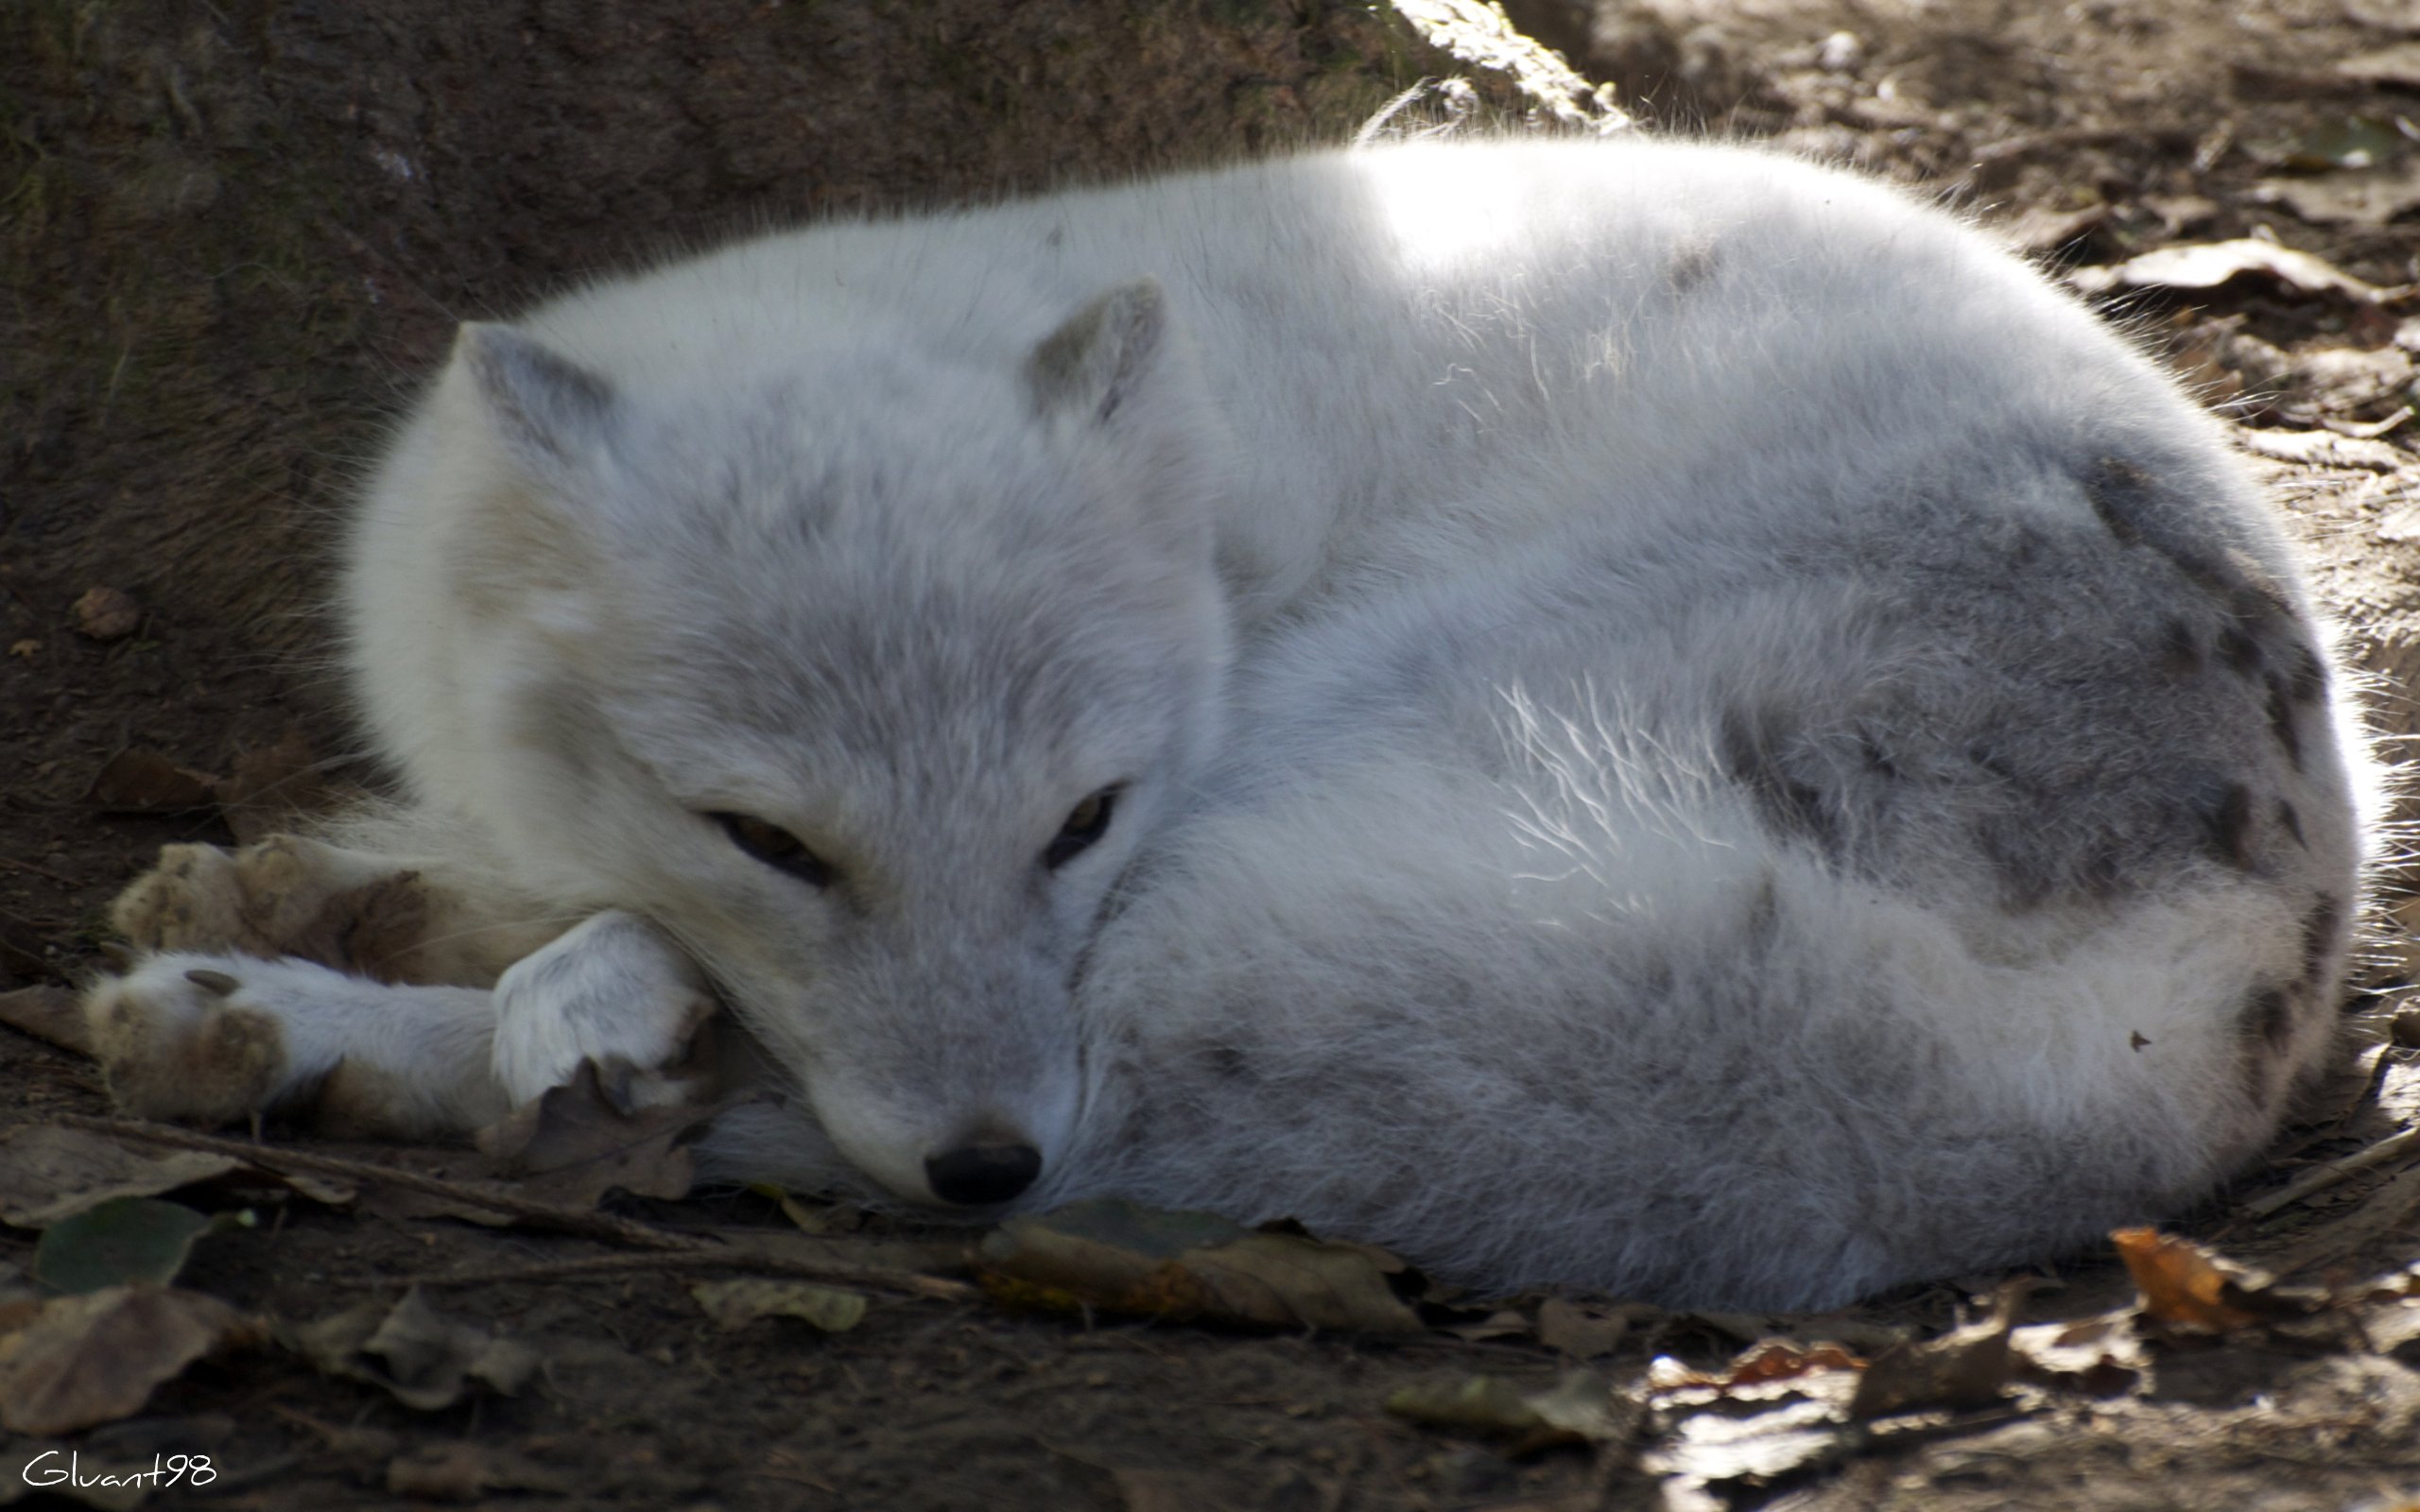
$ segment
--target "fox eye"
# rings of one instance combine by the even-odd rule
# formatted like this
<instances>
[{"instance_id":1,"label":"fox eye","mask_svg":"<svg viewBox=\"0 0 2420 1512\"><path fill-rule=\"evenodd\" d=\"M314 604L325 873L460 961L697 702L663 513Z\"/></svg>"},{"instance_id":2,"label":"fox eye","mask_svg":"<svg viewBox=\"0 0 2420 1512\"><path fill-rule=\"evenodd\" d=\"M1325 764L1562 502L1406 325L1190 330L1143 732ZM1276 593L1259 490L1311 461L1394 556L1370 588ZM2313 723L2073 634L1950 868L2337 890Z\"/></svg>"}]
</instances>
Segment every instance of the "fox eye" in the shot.
<instances>
[{"instance_id":1,"label":"fox eye","mask_svg":"<svg viewBox=\"0 0 2420 1512\"><path fill-rule=\"evenodd\" d=\"M1113 784L1087 797L1073 809L1059 833L1045 850L1043 860L1046 868L1056 869L1090 847L1100 838L1109 826L1122 784Z\"/></svg>"},{"instance_id":2,"label":"fox eye","mask_svg":"<svg viewBox=\"0 0 2420 1512\"><path fill-rule=\"evenodd\" d=\"M828 887L835 879L834 868L790 832L762 819L740 814L721 812L708 815L738 849L754 859L792 876L819 889Z\"/></svg>"}]
</instances>

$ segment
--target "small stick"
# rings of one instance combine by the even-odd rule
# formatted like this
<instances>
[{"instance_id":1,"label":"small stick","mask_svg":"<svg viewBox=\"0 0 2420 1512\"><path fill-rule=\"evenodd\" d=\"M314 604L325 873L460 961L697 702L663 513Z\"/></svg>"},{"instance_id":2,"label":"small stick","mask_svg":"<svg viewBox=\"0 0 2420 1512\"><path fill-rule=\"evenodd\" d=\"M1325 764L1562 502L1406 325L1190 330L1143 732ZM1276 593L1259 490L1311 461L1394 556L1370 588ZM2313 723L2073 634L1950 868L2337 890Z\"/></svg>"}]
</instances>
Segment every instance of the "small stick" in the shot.
<instances>
[{"instance_id":1,"label":"small stick","mask_svg":"<svg viewBox=\"0 0 2420 1512\"><path fill-rule=\"evenodd\" d=\"M2360 1171L2386 1161L2420 1144L2420 1125L2402 1131L2362 1150L2313 1168L2281 1190L2244 1203L2240 1211L2255 1218L2265 1217L2341 1181Z\"/></svg>"},{"instance_id":2,"label":"small stick","mask_svg":"<svg viewBox=\"0 0 2420 1512\"><path fill-rule=\"evenodd\" d=\"M773 1255L666 1230L606 1214L527 1200L492 1186L451 1180L378 1163L252 1143L147 1122L64 1114L57 1122L94 1131L225 1156L268 1169L285 1168L408 1190L523 1218L587 1238L631 1245L651 1251L643 1255L614 1255L418 1278L427 1285L467 1285L566 1278L638 1269L729 1268L873 1288L945 1301L977 1301L983 1294L970 1283L883 1267ZM386 1278L365 1285L409 1284Z\"/></svg>"},{"instance_id":3,"label":"small stick","mask_svg":"<svg viewBox=\"0 0 2420 1512\"><path fill-rule=\"evenodd\" d=\"M65 1125L161 1144L217 1154L271 1170L287 1169L392 1187L462 1203L587 1237L658 1250L720 1250L709 1242L603 1213L527 1199L490 1183L458 1181L369 1161L314 1154L287 1147L262 1145L142 1121L63 1114L56 1120Z\"/></svg>"},{"instance_id":4,"label":"small stick","mask_svg":"<svg viewBox=\"0 0 2420 1512\"><path fill-rule=\"evenodd\" d=\"M369 1287L420 1285L438 1286L480 1285L595 1277L638 1271L673 1271L724 1269L769 1274L892 1292L944 1301L980 1300L982 1290L971 1283L912 1272L772 1255L738 1247L711 1250L598 1256L522 1266L470 1270L405 1278L381 1278L357 1283Z\"/></svg>"},{"instance_id":5,"label":"small stick","mask_svg":"<svg viewBox=\"0 0 2420 1512\"><path fill-rule=\"evenodd\" d=\"M0 864L14 868L70 887L78 887L82 885L72 879L31 863L6 856L0 856Z\"/></svg>"}]
</instances>

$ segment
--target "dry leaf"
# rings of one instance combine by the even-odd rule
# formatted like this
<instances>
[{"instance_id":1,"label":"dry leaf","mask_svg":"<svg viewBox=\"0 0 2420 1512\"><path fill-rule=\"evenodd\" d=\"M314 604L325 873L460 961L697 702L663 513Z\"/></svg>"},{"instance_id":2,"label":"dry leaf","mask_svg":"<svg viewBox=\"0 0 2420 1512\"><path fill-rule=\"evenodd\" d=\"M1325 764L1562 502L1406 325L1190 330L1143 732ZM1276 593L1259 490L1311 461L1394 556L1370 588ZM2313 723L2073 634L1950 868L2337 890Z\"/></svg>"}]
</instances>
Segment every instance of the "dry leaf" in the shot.
<instances>
[{"instance_id":1,"label":"dry leaf","mask_svg":"<svg viewBox=\"0 0 2420 1512\"><path fill-rule=\"evenodd\" d=\"M525 1346L490 1336L475 1327L445 1318L428 1305L416 1286L391 1306L372 1300L316 1322L281 1328L280 1339L323 1372L379 1384L406 1405L426 1412L445 1408L459 1400L475 1382L507 1396L516 1395L538 1366L537 1356Z\"/></svg>"},{"instance_id":2,"label":"dry leaf","mask_svg":"<svg viewBox=\"0 0 2420 1512\"><path fill-rule=\"evenodd\" d=\"M225 1303L203 1294L136 1283L50 1299L28 1322L0 1337L0 1425L20 1434L50 1435L78 1432L140 1412L155 1388L207 1354L256 1343L260 1331Z\"/></svg>"},{"instance_id":3,"label":"dry leaf","mask_svg":"<svg viewBox=\"0 0 2420 1512\"><path fill-rule=\"evenodd\" d=\"M2349 17L2362 24L2386 29L2420 32L2420 0L2342 0L2342 8Z\"/></svg>"},{"instance_id":4,"label":"dry leaf","mask_svg":"<svg viewBox=\"0 0 2420 1512\"><path fill-rule=\"evenodd\" d=\"M2398 471L2411 457L2391 443L2382 440L2349 438L2325 430L2299 432L2245 429L2237 431L2237 439L2247 451L2279 460L2307 465L2365 468L2386 472Z\"/></svg>"},{"instance_id":5,"label":"dry leaf","mask_svg":"<svg viewBox=\"0 0 2420 1512\"><path fill-rule=\"evenodd\" d=\"M1616 1394L1601 1379L1586 1371L1573 1371L1546 1392L1528 1392L1501 1379L1478 1374L1448 1386L1407 1386L1388 1395L1382 1406L1391 1414L1428 1427L1504 1435L1515 1440L1509 1450L1519 1454L1565 1443L1622 1441L1633 1435L1644 1415L1643 1403Z\"/></svg>"},{"instance_id":6,"label":"dry leaf","mask_svg":"<svg viewBox=\"0 0 2420 1512\"><path fill-rule=\"evenodd\" d=\"M105 813L176 814L210 808L216 803L220 779L180 766L162 752L145 747L130 747L110 758L95 776L86 795L86 801Z\"/></svg>"},{"instance_id":7,"label":"dry leaf","mask_svg":"<svg viewBox=\"0 0 2420 1512\"><path fill-rule=\"evenodd\" d=\"M53 986L35 986L0 993L0 1022L53 1045L89 1057L94 1053L90 1032L77 993Z\"/></svg>"},{"instance_id":8,"label":"dry leaf","mask_svg":"<svg viewBox=\"0 0 2420 1512\"><path fill-rule=\"evenodd\" d=\"M2420 163L2402 166L2351 169L2303 178L2280 178L2262 180L2256 189L2261 198L2285 204L2301 219L2317 224L2346 224L2378 227L2420 206Z\"/></svg>"},{"instance_id":9,"label":"dry leaf","mask_svg":"<svg viewBox=\"0 0 2420 1512\"><path fill-rule=\"evenodd\" d=\"M614 1189L646 1197L677 1200L687 1195L694 1181L694 1160L686 1144L724 1106L674 1105L632 1108L614 1094L604 1069L592 1060L583 1062L571 1082L551 1090L477 1134L479 1149L496 1163L498 1174L517 1178L549 1200L568 1206L590 1207Z\"/></svg>"},{"instance_id":10,"label":"dry leaf","mask_svg":"<svg viewBox=\"0 0 2420 1512\"><path fill-rule=\"evenodd\" d=\"M1827 1342L1806 1347L1788 1340L1767 1339L1750 1347L1718 1372L1699 1371L1668 1355L1651 1360L1646 1376L1648 1389L1666 1406L1709 1403L1726 1399L1741 1401L1769 1400L1789 1392L1801 1395L1829 1397L1841 1394L1832 1381L1820 1379L1837 1373L1864 1369L1865 1362L1847 1349Z\"/></svg>"},{"instance_id":11,"label":"dry leaf","mask_svg":"<svg viewBox=\"0 0 2420 1512\"><path fill-rule=\"evenodd\" d=\"M2420 88L2420 42L2405 42L2341 60L2333 66L2340 75L2366 83Z\"/></svg>"},{"instance_id":12,"label":"dry leaf","mask_svg":"<svg viewBox=\"0 0 2420 1512\"><path fill-rule=\"evenodd\" d=\"M1737 1385L1789 1379L1815 1372L1862 1369L1866 1362L1837 1345L1824 1344L1803 1347L1785 1341L1771 1341L1743 1353L1731 1366L1726 1384Z\"/></svg>"},{"instance_id":13,"label":"dry leaf","mask_svg":"<svg viewBox=\"0 0 2420 1512\"><path fill-rule=\"evenodd\" d=\"M43 1228L116 1198L153 1196L229 1174L242 1164L232 1157L189 1150L139 1150L100 1134L51 1125L39 1125L14 1130L0 1139L0 1220L20 1228Z\"/></svg>"},{"instance_id":14,"label":"dry leaf","mask_svg":"<svg viewBox=\"0 0 2420 1512\"><path fill-rule=\"evenodd\" d=\"M2068 282L2086 294L2099 294L2119 287L2156 286L2181 288L2212 288L2246 274L2261 274L2304 293L2338 293L2367 302L2379 302L2398 295L2347 275L2315 255L2254 238L2242 238L2219 242L2177 245L2147 252L2118 265L2082 267L2068 272Z\"/></svg>"},{"instance_id":15,"label":"dry leaf","mask_svg":"<svg viewBox=\"0 0 2420 1512\"><path fill-rule=\"evenodd\" d=\"M1681 1420L1664 1441L1641 1456L1642 1468L1698 1490L1716 1483L1740 1482L1755 1487L1821 1467L1844 1454L1855 1437L1854 1430L1840 1421L1829 1405L1812 1400L1791 1402L1746 1417L1734 1417L1719 1412L1699 1412Z\"/></svg>"},{"instance_id":16,"label":"dry leaf","mask_svg":"<svg viewBox=\"0 0 2420 1512\"><path fill-rule=\"evenodd\" d=\"M1867 1366L1847 1407L1851 1418L1861 1420L1920 1408L1984 1406L1999 1400L2012 1369L2010 1338L2017 1307L2035 1282L2022 1278L2000 1287L1990 1317L1933 1339L1905 1343L1881 1353Z\"/></svg>"},{"instance_id":17,"label":"dry leaf","mask_svg":"<svg viewBox=\"0 0 2420 1512\"><path fill-rule=\"evenodd\" d=\"M341 1178L277 1169L278 1150L263 1146L250 1161L214 1153L134 1146L99 1132L39 1125L0 1137L0 1221L24 1228L43 1228L116 1198L152 1196L212 1181L285 1188L322 1205L344 1206L355 1200L357 1188Z\"/></svg>"},{"instance_id":18,"label":"dry leaf","mask_svg":"<svg viewBox=\"0 0 2420 1512\"><path fill-rule=\"evenodd\" d=\"M2120 1313L2078 1321L2035 1325L2013 1330L2010 1345L2020 1374L2042 1383L2103 1397L2117 1396L2132 1389L2147 1378L2150 1367L2142 1344L2134 1332L2131 1313Z\"/></svg>"},{"instance_id":19,"label":"dry leaf","mask_svg":"<svg viewBox=\"0 0 2420 1512\"><path fill-rule=\"evenodd\" d=\"M1325 1242L1296 1234L1249 1229L1214 1214L1161 1211L1120 1201L1095 1201L1009 1220L983 1239L975 1253L975 1272L986 1290L1010 1303L1069 1311L1092 1307L1113 1312L1238 1325L1332 1328L1395 1334L1422 1332L1419 1315L1394 1294L1393 1278L1409 1274L1402 1262L1373 1246Z\"/></svg>"},{"instance_id":20,"label":"dry leaf","mask_svg":"<svg viewBox=\"0 0 2420 1512\"><path fill-rule=\"evenodd\" d=\"M2117 1230L2110 1236L2140 1293L2140 1313L2169 1327L2206 1332L2228 1332L2274 1318L2308 1315L2325 1304L2314 1295L2277 1287L2267 1273L2235 1264L2187 1240L2159 1234L2148 1227Z\"/></svg>"},{"instance_id":21,"label":"dry leaf","mask_svg":"<svg viewBox=\"0 0 2420 1512\"><path fill-rule=\"evenodd\" d=\"M720 1330L731 1332L769 1315L797 1318L826 1333L843 1332L855 1328L864 1318L868 1299L858 1293L803 1281L759 1280L693 1282L689 1291Z\"/></svg>"}]
</instances>

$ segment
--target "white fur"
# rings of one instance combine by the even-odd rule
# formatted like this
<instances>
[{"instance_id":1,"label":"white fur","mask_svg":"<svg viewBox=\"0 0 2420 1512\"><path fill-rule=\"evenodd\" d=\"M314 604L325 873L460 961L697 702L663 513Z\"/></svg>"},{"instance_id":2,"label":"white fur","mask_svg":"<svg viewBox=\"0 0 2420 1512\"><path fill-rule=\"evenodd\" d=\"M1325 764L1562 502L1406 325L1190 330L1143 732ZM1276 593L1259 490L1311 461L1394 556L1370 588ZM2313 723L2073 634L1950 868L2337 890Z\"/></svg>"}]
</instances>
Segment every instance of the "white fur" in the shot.
<instances>
[{"instance_id":1,"label":"white fur","mask_svg":"<svg viewBox=\"0 0 2420 1512\"><path fill-rule=\"evenodd\" d=\"M1328 154L914 219L821 225L594 287L465 338L363 501L344 586L361 707L408 786L407 845L550 915L610 910L623 922L549 947L566 961L599 940L654 962L602 1018L504 987L494 1074L519 1098L599 1049L661 1062L687 1037L695 957L790 1101L730 1114L702 1148L713 1169L928 1204L937 1154L1028 1146L1041 1165L1020 1206L1104 1194L1308 1220L1486 1285L1577 1280L1697 1303L1820 1305L1896 1281L2038 1255L2203 1194L2273 1132L2291 1085L2326 1051L2360 864L2360 765L2291 552L2213 426L2120 339L1954 219L1852 177L1733 148L1622 141L1430 144ZM778 825L833 868L828 887L743 852L710 814ZM1123 783L1099 841L1054 868L1041 858L1081 799Z\"/></svg>"}]
</instances>

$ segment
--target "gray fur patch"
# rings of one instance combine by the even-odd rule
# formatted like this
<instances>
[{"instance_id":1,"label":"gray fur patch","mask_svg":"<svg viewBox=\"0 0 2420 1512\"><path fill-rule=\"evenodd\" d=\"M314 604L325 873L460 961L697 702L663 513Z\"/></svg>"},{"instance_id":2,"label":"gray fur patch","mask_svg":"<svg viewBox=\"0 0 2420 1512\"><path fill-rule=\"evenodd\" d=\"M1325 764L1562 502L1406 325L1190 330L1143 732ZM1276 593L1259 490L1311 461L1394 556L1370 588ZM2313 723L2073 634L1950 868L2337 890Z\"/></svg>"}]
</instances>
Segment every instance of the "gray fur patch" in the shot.
<instances>
[{"instance_id":1,"label":"gray fur patch","mask_svg":"<svg viewBox=\"0 0 2420 1512\"><path fill-rule=\"evenodd\" d=\"M2158 664L2162 675L2172 680L2183 680L2199 673L2204 666L2204 654L2194 628L2182 617L2171 617L2164 624L2158 656Z\"/></svg>"},{"instance_id":2,"label":"gray fur patch","mask_svg":"<svg viewBox=\"0 0 2420 1512\"><path fill-rule=\"evenodd\" d=\"M1673 247L1667 264L1667 280L1674 296L1686 296L1710 280L1720 266L1720 259L1714 242L1708 239L1692 238L1680 241Z\"/></svg>"},{"instance_id":3,"label":"gray fur patch","mask_svg":"<svg viewBox=\"0 0 2420 1512\"><path fill-rule=\"evenodd\" d=\"M2344 920L2344 907L2342 899L2323 892L2303 920L2303 983L2316 990L2327 983Z\"/></svg>"},{"instance_id":4,"label":"gray fur patch","mask_svg":"<svg viewBox=\"0 0 2420 1512\"><path fill-rule=\"evenodd\" d=\"M1811 842L1828 854L1838 850L1841 836L1823 791L1788 769L1772 733L1736 707L1723 714L1719 736L1719 753L1725 774L1749 794L1764 822L1778 834Z\"/></svg>"},{"instance_id":5,"label":"gray fur patch","mask_svg":"<svg viewBox=\"0 0 2420 1512\"><path fill-rule=\"evenodd\" d=\"M2122 546L2140 544L2143 535L2131 514L2135 496L2153 486L2149 474L2124 461L2105 458L2083 481L2087 500L2104 526Z\"/></svg>"},{"instance_id":6,"label":"gray fur patch","mask_svg":"<svg viewBox=\"0 0 2420 1512\"><path fill-rule=\"evenodd\" d=\"M2290 1047L2292 1036L2293 1019L2290 998L2281 988L2266 988L2254 992L2243 1005L2238 1021L2240 1033L2247 1043L2264 1046L2270 1054L2282 1054Z\"/></svg>"},{"instance_id":7,"label":"gray fur patch","mask_svg":"<svg viewBox=\"0 0 2420 1512\"><path fill-rule=\"evenodd\" d=\"M2288 679L2273 672L2267 676L2267 711L2271 730L2294 770L2300 772L2305 768L2301 736L2297 723L2298 712Z\"/></svg>"},{"instance_id":8,"label":"gray fur patch","mask_svg":"<svg viewBox=\"0 0 2420 1512\"><path fill-rule=\"evenodd\" d=\"M2229 783L2198 810L2208 851L2226 864L2242 870L2256 870L2256 861L2253 851L2253 801L2251 790L2241 782Z\"/></svg>"}]
</instances>

